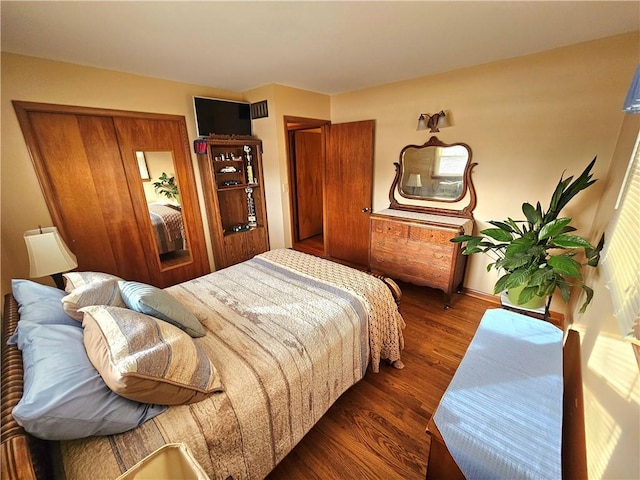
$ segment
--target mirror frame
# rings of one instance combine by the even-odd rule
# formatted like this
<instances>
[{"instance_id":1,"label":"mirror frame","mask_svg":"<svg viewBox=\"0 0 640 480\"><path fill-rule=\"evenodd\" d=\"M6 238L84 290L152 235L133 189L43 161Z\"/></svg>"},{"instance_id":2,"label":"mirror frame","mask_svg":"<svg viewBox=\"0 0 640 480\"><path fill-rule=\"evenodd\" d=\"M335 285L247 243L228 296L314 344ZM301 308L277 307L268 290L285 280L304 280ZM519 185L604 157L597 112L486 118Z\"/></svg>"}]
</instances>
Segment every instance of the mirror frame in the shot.
<instances>
[{"instance_id":1,"label":"mirror frame","mask_svg":"<svg viewBox=\"0 0 640 480\"><path fill-rule=\"evenodd\" d=\"M473 218L472 214L477 202L475 188L472 181L471 172L473 168L478 163L472 163L472 150L466 143L458 143L446 144L433 135L424 145L407 145L400 151L399 162L394 163L396 173L389 192L390 208L400 210L443 215L449 215L469 218ZM415 196L410 196L402 193L400 188L403 170L403 157L406 150L410 148L420 149L431 147L450 147L452 146L463 146L468 152L468 160L463 175L463 185L461 194L456 198L451 200L443 199L426 199ZM455 203L463 200L465 196L469 193L469 204L461 209L432 207L425 205L403 204L399 203L395 196L396 190L402 197L414 200L429 202Z\"/></svg>"}]
</instances>

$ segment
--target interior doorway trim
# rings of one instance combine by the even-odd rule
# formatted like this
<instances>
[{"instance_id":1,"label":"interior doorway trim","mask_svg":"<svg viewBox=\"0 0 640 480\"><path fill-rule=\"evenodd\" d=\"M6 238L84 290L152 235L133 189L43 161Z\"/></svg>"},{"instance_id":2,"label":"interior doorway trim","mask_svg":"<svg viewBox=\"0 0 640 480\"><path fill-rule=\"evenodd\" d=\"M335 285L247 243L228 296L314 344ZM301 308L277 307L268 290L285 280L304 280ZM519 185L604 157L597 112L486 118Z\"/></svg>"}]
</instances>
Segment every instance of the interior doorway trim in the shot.
<instances>
[{"instance_id":1,"label":"interior doorway trim","mask_svg":"<svg viewBox=\"0 0 640 480\"><path fill-rule=\"evenodd\" d=\"M297 225L298 219L297 191L296 174L296 162L294 136L295 131L321 128L332 123L328 120L307 118L303 117L289 116L283 116L284 123L287 149L287 170L289 190L290 220L290 226L292 247L295 249L300 246L299 230ZM322 133L322 143L323 147L322 158L324 159L325 155L324 148L324 130ZM324 243L322 247L322 252L318 252L324 254Z\"/></svg>"}]
</instances>

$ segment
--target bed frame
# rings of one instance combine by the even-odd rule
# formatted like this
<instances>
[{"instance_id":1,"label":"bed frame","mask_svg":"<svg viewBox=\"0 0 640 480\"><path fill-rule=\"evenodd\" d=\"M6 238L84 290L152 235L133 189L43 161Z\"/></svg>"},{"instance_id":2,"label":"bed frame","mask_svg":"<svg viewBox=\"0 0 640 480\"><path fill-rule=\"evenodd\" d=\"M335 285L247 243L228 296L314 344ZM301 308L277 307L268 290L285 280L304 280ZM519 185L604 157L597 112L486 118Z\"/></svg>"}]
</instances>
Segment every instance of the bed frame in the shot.
<instances>
[{"instance_id":1,"label":"bed frame","mask_svg":"<svg viewBox=\"0 0 640 480\"><path fill-rule=\"evenodd\" d=\"M53 468L51 458L51 447L50 442L38 439L30 435L19 426L12 416L11 411L21 398L23 393L23 366L21 353L16 346L7 346L6 341L15 330L19 319L18 305L11 294L6 294L5 299L2 320L1 337L2 346L1 361L1 373L2 377L1 392L1 427L0 431L1 441L1 480L19 480L46 479L53 478Z\"/></svg>"}]
</instances>

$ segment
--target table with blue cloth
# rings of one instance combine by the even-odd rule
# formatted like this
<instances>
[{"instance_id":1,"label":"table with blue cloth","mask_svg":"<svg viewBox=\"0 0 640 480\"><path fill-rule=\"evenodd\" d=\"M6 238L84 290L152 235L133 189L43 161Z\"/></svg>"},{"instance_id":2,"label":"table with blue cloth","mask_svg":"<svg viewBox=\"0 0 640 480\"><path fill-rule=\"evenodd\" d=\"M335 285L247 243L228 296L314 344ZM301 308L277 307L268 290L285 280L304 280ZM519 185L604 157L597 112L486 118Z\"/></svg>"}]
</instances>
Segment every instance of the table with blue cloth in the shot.
<instances>
[{"instance_id":1,"label":"table with blue cloth","mask_svg":"<svg viewBox=\"0 0 640 480\"><path fill-rule=\"evenodd\" d=\"M563 368L562 361L563 331L549 323L503 309L492 309L486 311L467 351L430 422L430 429L438 432L461 473L468 479L560 479L563 401Z\"/></svg>"}]
</instances>

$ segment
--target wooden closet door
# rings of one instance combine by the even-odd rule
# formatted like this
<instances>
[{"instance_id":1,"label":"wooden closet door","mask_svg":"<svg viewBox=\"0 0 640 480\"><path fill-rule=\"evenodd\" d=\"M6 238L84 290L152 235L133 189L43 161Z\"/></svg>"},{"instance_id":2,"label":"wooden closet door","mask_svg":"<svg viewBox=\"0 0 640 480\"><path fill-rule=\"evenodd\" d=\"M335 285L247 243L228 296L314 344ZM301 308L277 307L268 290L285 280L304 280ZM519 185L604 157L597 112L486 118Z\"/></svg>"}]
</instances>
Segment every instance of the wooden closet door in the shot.
<instances>
[{"instance_id":1,"label":"wooden closet door","mask_svg":"<svg viewBox=\"0 0 640 480\"><path fill-rule=\"evenodd\" d=\"M63 237L78 258L78 271L100 271L148 283L150 278L134 209L129 193L113 121L110 117L29 111L18 111L28 144L37 146L31 154L39 158L34 162L47 204L54 222ZM30 124L31 131L25 130L24 119Z\"/></svg>"},{"instance_id":2,"label":"wooden closet door","mask_svg":"<svg viewBox=\"0 0 640 480\"><path fill-rule=\"evenodd\" d=\"M119 144L129 184L129 189L138 221L142 246L147 253L147 263L153 284L162 287L186 281L209 273L209 269L200 210L195 185L195 181L184 119L155 119L149 118L115 117L114 121ZM189 255L186 259L167 265L162 262L157 252L147 203L141 183L136 155L136 151L163 151L172 152L174 173L179 187L182 221L186 235Z\"/></svg>"},{"instance_id":3,"label":"wooden closet door","mask_svg":"<svg viewBox=\"0 0 640 480\"><path fill-rule=\"evenodd\" d=\"M325 180L325 226L324 231L325 249L328 256L361 266L367 266L369 254L369 216L372 205L373 175L374 120L329 125L325 127L326 151Z\"/></svg>"}]
</instances>

